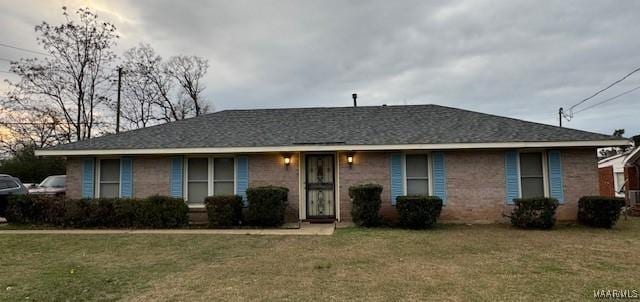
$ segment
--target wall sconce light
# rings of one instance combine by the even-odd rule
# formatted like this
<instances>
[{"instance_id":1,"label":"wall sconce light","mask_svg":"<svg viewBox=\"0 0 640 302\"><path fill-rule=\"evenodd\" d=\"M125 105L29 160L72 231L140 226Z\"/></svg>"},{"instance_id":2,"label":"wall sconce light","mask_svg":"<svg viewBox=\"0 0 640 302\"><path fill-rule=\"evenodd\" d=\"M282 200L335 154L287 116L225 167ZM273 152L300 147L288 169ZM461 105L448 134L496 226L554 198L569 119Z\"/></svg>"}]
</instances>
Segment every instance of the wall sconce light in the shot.
<instances>
[{"instance_id":1,"label":"wall sconce light","mask_svg":"<svg viewBox=\"0 0 640 302\"><path fill-rule=\"evenodd\" d=\"M347 162L350 168L352 168L354 160L354 155L351 153L350 152L347 156Z\"/></svg>"},{"instance_id":2,"label":"wall sconce light","mask_svg":"<svg viewBox=\"0 0 640 302\"><path fill-rule=\"evenodd\" d=\"M291 156L289 155L284 155L284 163L287 169L288 169L289 166L291 161Z\"/></svg>"}]
</instances>

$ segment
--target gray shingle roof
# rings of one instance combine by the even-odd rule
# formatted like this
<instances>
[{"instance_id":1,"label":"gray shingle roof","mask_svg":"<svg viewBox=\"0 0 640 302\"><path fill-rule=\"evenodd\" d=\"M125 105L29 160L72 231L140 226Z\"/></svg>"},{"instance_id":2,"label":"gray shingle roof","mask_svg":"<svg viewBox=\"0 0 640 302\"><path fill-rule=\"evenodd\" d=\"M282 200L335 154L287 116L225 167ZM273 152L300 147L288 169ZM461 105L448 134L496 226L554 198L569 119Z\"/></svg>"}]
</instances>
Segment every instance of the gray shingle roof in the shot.
<instances>
[{"instance_id":1,"label":"gray shingle roof","mask_svg":"<svg viewBox=\"0 0 640 302\"><path fill-rule=\"evenodd\" d=\"M400 144L486 143L511 142L589 141L619 139L612 136L559 127L437 105L412 105L408 106L384 106L276 109L234 110L221 111L189 119L63 145L55 146L52 150L146 149L167 148L233 147L251 147L284 146L307 144L385 145Z\"/></svg>"}]
</instances>

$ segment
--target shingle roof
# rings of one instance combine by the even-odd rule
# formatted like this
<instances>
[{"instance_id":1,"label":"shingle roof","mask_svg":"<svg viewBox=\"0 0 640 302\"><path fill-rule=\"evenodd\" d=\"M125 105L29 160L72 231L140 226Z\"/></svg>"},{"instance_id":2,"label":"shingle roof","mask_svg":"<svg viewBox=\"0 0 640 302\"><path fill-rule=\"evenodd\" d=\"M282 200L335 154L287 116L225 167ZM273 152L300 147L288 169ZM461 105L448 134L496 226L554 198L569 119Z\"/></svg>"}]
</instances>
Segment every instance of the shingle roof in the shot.
<instances>
[{"instance_id":1,"label":"shingle roof","mask_svg":"<svg viewBox=\"0 0 640 302\"><path fill-rule=\"evenodd\" d=\"M407 106L383 106L273 109L227 110L213 113L194 118L57 146L50 150L98 150L121 149L256 147L304 145L314 144L323 145L373 145L521 142L586 141L620 139L612 136L565 128L437 105L411 105Z\"/></svg>"}]
</instances>

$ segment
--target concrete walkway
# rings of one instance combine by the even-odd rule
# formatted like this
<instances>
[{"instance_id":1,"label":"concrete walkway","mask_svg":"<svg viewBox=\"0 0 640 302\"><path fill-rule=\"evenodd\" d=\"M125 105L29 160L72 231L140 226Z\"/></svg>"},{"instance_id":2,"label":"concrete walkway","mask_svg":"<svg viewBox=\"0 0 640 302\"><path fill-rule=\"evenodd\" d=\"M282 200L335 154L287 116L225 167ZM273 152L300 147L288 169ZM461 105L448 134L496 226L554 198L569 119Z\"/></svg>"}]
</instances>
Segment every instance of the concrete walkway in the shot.
<instances>
[{"instance_id":1,"label":"concrete walkway","mask_svg":"<svg viewBox=\"0 0 640 302\"><path fill-rule=\"evenodd\" d=\"M71 235L75 234L84 235L109 234L152 234L185 235L193 235L197 234L208 235L333 235L335 228L335 224L317 224L301 223L300 228L294 229L135 229L125 229L121 230L115 229L63 229L41 230L0 230L0 235L15 234L48 234L64 234Z\"/></svg>"}]
</instances>

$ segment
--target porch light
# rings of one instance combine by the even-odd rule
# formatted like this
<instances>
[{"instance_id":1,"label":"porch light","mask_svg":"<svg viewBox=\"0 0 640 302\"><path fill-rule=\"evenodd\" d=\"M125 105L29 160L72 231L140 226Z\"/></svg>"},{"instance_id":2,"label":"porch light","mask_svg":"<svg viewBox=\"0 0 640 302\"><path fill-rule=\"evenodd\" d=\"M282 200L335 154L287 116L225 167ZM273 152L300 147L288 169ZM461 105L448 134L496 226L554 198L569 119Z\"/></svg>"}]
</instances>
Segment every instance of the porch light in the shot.
<instances>
[{"instance_id":1,"label":"porch light","mask_svg":"<svg viewBox=\"0 0 640 302\"><path fill-rule=\"evenodd\" d=\"M291 159L290 155L284 155L284 162L285 166L289 167L288 166L290 165Z\"/></svg>"},{"instance_id":2,"label":"porch light","mask_svg":"<svg viewBox=\"0 0 640 302\"><path fill-rule=\"evenodd\" d=\"M347 163L348 163L350 168L352 167L354 158L353 159L353 154L348 154L347 157Z\"/></svg>"}]
</instances>

